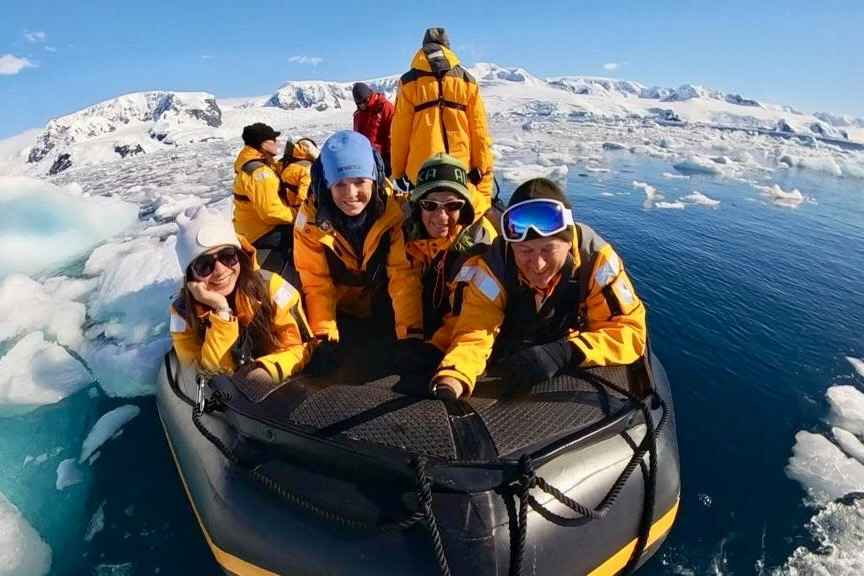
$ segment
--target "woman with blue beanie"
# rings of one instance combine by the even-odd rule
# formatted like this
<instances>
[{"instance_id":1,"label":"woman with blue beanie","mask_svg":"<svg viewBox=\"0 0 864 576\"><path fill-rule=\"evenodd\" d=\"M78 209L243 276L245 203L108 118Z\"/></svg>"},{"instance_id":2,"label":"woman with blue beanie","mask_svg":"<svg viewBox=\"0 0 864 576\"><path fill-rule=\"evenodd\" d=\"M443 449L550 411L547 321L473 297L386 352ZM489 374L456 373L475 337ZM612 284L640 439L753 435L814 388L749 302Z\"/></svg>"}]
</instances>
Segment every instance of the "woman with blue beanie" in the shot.
<instances>
[{"instance_id":1,"label":"woman with blue beanie","mask_svg":"<svg viewBox=\"0 0 864 576\"><path fill-rule=\"evenodd\" d=\"M361 319L369 319L367 336L383 329L400 340L422 339L421 285L417 274L412 273L406 254L403 233L403 211L384 175L383 163L366 136L353 131L341 131L327 139L313 168L309 199L300 207L295 224L295 266L300 276L310 326L318 343L313 362L318 367L329 367L336 363L336 343L340 341L340 326L337 322L337 312Z\"/></svg>"}]
</instances>

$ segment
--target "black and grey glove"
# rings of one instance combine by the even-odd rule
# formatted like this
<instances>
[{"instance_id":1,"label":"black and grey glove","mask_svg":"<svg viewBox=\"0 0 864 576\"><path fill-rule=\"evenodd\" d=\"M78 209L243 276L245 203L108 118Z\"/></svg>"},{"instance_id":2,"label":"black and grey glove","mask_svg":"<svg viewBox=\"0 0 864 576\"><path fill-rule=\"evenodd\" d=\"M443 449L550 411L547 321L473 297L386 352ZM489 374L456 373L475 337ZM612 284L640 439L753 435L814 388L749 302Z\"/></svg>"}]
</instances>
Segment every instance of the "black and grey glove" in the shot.
<instances>
[{"instance_id":1,"label":"black and grey glove","mask_svg":"<svg viewBox=\"0 0 864 576\"><path fill-rule=\"evenodd\" d=\"M584 354L565 338L550 343L532 346L524 349L499 362L498 371L505 378L520 386L528 386L550 379L566 367L581 363L584 359Z\"/></svg>"},{"instance_id":2,"label":"black and grey glove","mask_svg":"<svg viewBox=\"0 0 864 576\"><path fill-rule=\"evenodd\" d=\"M305 371L312 375L322 376L330 373L338 368L342 361L339 343L328 340L322 340L314 348L311 360L307 365Z\"/></svg>"}]
</instances>

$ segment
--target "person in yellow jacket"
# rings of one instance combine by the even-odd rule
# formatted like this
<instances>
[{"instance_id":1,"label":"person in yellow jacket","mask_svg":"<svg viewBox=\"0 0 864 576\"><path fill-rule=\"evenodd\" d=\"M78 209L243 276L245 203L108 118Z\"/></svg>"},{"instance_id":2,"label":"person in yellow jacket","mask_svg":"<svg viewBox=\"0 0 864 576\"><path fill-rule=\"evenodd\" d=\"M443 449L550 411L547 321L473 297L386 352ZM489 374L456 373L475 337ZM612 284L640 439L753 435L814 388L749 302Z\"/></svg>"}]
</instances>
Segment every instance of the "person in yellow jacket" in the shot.
<instances>
[{"instance_id":1,"label":"person in yellow jacket","mask_svg":"<svg viewBox=\"0 0 864 576\"><path fill-rule=\"evenodd\" d=\"M418 173L417 185L410 193L411 218L406 221L406 250L413 269L421 276L424 337L442 353L447 350L455 318L451 315L454 280L463 262L473 254L477 254L494 239L497 234L491 222L484 217L486 202L467 178L467 168L463 162L444 153L438 153L425 160ZM428 355L429 359L436 358L435 363L441 358L441 353Z\"/></svg>"},{"instance_id":2,"label":"person in yellow jacket","mask_svg":"<svg viewBox=\"0 0 864 576\"><path fill-rule=\"evenodd\" d=\"M170 329L174 347L181 363L194 366L204 373L230 373L243 368L245 379L267 384L279 382L299 372L309 360L311 333L301 306L300 295L296 289L277 274L257 269L254 248L219 214L203 206L187 210L177 218L179 230L176 241L176 254L185 276L182 290L171 306Z\"/></svg>"},{"instance_id":3,"label":"person in yellow jacket","mask_svg":"<svg viewBox=\"0 0 864 576\"><path fill-rule=\"evenodd\" d=\"M391 154L392 176L404 187L415 183L421 164L434 153L445 152L468 165L471 182L491 202L493 187L493 158L484 102L476 81L460 64L457 55L450 50L449 38L444 28L429 28L425 33L421 49L417 51L411 63L411 70L402 76L399 83L393 120L391 126Z\"/></svg>"},{"instance_id":4,"label":"person in yellow jacket","mask_svg":"<svg viewBox=\"0 0 864 576\"><path fill-rule=\"evenodd\" d=\"M457 397L469 395L491 356L490 371L502 375L505 383L519 387L546 380L567 367L631 364L644 354L647 336L644 307L637 295L620 259L611 246L585 225L573 221L570 204L561 189L552 181L540 177L524 183L515 191L501 219L501 234L484 254L466 262L456 278L465 287L461 307L452 313L457 317L449 347L431 384L433 392L438 397Z\"/></svg>"},{"instance_id":5,"label":"person in yellow jacket","mask_svg":"<svg viewBox=\"0 0 864 576\"><path fill-rule=\"evenodd\" d=\"M313 361L317 370L326 371L338 364L338 349L342 328L337 321L337 311L357 318L373 320L366 325L371 333L386 325L385 335L399 339L422 338L422 317L419 277L411 272L405 252L402 209L392 193L384 173L382 161L366 136L347 130L331 135L323 145L319 159L313 166L310 195L299 210L295 224L294 264L300 277L311 328L318 343Z\"/></svg>"},{"instance_id":6,"label":"person in yellow jacket","mask_svg":"<svg viewBox=\"0 0 864 576\"><path fill-rule=\"evenodd\" d=\"M255 123L244 127L242 135L244 147L237 156L234 165L235 174L233 203L234 207L234 226L237 232L247 238L259 252L258 257L264 260L259 262L265 269L281 272L286 262L290 262L293 231L294 212L280 194L280 179L275 167L274 158L279 152L278 138L280 134L267 124Z\"/></svg>"},{"instance_id":7,"label":"person in yellow jacket","mask_svg":"<svg viewBox=\"0 0 864 576\"><path fill-rule=\"evenodd\" d=\"M308 138L302 138L294 142L289 139L286 143L283 158L276 163L276 171L280 176L281 183L280 194L283 200L291 209L295 216L298 208L306 199L311 181L311 165L318 157L319 151L315 142Z\"/></svg>"}]
</instances>

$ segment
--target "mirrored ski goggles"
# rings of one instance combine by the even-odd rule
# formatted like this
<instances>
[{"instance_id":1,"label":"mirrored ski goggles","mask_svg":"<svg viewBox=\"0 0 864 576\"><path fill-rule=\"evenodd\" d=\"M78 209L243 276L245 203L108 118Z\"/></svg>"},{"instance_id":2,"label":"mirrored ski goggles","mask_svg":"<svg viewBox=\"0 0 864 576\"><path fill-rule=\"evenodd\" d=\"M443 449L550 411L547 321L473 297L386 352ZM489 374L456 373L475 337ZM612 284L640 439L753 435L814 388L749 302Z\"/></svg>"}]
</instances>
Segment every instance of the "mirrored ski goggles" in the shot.
<instances>
[{"instance_id":1,"label":"mirrored ski goggles","mask_svg":"<svg viewBox=\"0 0 864 576\"><path fill-rule=\"evenodd\" d=\"M525 239L529 230L533 228L537 234L543 237L550 237L563 231L574 224L572 213L560 201L549 199L531 199L508 208L501 216L501 229L505 240L509 242L519 242Z\"/></svg>"},{"instance_id":2,"label":"mirrored ski goggles","mask_svg":"<svg viewBox=\"0 0 864 576\"><path fill-rule=\"evenodd\" d=\"M443 202L439 202L427 199L421 199L418 203L422 210L432 212L436 212L443 207L444 211L451 214L460 211L465 205L465 201L461 199L456 199Z\"/></svg>"},{"instance_id":3,"label":"mirrored ski goggles","mask_svg":"<svg viewBox=\"0 0 864 576\"><path fill-rule=\"evenodd\" d=\"M235 247L229 246L213 254L204 254L195 259L190 266L193 272L200 278L206 278L212 274L217 260L227 267L231 267L237 264L239 260L239 250Z\"/></svg>"}]
</instances>

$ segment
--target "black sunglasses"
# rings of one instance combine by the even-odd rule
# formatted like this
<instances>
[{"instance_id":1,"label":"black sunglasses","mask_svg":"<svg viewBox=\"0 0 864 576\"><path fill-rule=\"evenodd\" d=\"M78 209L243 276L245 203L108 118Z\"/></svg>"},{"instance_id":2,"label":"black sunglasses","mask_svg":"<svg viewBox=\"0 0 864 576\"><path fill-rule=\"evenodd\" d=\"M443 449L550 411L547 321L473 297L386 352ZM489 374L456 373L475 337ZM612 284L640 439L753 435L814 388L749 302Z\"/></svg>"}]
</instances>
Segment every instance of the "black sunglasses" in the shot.
<instances>
[{"instance_id":1,"label":"black sunglasses","mask_svg":"<svg viewBox=\"0 0 864 576\"><path fill-rule=\"evenodd\" d=\"M231 267L237 264L239 260L239 250L235 247L229 246L213 254L205 254L197 258L192 262L191 267L192 271L200 278L205 278L211 275L215 268L215 264L217 260L227 267Z\"/></svg>"},{"instance_id":2,"label":"black sunglasses","mask_svg":"<svg viewBox=\"0 0 864 576\"><path fill-rule=\"evenodd\" d=\"M418 202L419 206L425 211L434 212L438 211L442 206L446 212L451 214L459 211L465 206L465 201L461 199L456 199L444 202L439 202L427 199L423 199Z\"/></svg>"}]
</instances>

